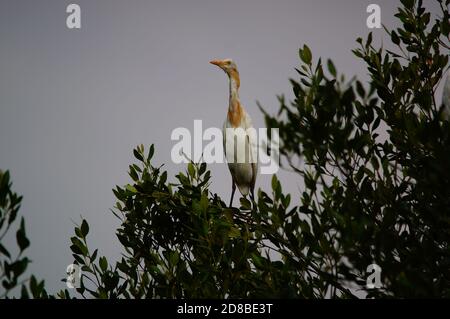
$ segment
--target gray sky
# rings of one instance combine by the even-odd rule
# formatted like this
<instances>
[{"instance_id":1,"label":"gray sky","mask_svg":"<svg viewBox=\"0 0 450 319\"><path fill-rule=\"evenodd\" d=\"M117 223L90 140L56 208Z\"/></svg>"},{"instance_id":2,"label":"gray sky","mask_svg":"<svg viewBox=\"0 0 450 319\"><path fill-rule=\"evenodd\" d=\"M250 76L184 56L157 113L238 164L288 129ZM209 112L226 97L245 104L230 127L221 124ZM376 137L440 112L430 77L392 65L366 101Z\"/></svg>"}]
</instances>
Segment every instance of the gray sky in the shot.
<instances>
[{"instance_id":1,"label":"gray sky","mask_svg":"<svg viewBox=\"0 0 450 319\"><path fill-rule=\"evenodd\" d=\"M111 188L128 183L127 166L133 162L132 149L140 143L156 146L155 163L165 163L170 177L186 167L170 163L170 151L174 143L170 139L171 131L178 126L192 129L194 119L203 119L203 127L221 127L226 115L228 92L227 79L223 72L207 62L214 58L233 58L237 63L241 77L241 101L253 120L255 127L264 127L263 119L256 105L256 99L274 113L278 107L276 94L292 95L288 77L297 77L293 67L298 66L298 48L306 42L316 57L333 58L339 72L367 79L363 63L352 56L351 49L356 47L355 38L368 34L366 6L373 2L381 6L383 24L393 27L396 2L391 0L281 0L174 1L62 0L0 0L0 169L10 169L16 191L24 196L21 212L25 217L31 245L27 252L33 262L29 270L44 279L50 293L66 287L59 279L65 277L66 265L72 262L69 245L74 226L71 220L79 222L81 213L91 224L90 246L109 258L116 259L122 251L114 233L119 221L108 211L116 203ZM213 178L211 190L229 201L231 179L226 165L211 165ZM66 29L66 5L77 2L81 8L82 30ZM297 178L280 171L279 176L286 190L296 194L301 185ZM270 176L259 176L257 186L269 192ZM387 40L383 30L375 29L374 38ZM437 12L437 2L426 1L434 7L433 12Z\"/></svg>"}]
</instances>

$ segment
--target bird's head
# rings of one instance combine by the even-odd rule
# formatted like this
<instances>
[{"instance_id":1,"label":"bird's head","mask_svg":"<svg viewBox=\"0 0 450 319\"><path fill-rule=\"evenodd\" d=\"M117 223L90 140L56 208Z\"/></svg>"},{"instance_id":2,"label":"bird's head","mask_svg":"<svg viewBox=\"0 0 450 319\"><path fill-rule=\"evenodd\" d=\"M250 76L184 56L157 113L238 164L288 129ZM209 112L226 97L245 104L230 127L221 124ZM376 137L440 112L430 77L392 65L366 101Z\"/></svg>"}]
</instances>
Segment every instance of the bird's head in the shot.
<instances>
[{"instance_id":1,"label":"bird's head","mask_svg":"<svg viewBox=\"0 0 450 319\"><path fill-rule=\"evenodd\" d=\"M235 80L239 87L239 82L240 82L239 78L239 74L238 72L236 63L232 60L230 59L225 59L221 60L216 59L209 62L219 67L231 78Z\"/></svg>"}]
</instances>

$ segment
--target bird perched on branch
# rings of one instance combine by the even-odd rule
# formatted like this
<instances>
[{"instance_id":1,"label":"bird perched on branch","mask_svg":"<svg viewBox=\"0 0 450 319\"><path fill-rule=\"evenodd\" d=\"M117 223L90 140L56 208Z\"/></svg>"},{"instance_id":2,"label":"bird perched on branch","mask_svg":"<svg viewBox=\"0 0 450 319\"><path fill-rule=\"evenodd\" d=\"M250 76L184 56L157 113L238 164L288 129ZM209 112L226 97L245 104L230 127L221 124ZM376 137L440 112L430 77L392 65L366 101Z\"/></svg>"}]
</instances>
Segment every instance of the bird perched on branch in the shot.
<instances>
[{"instance_id":1,"label":"bird perched on branch","mask_svg":"<svg viewBox=\"0 0 450 319\"><path fill-rule=\"evenodd\" d=\"M256 131L253 128L250 116L246 112L239 99L239 95L240 79L236 64L230 59L214 60L209 62L219 67L228 75L229 81L229 104L227 116L223 128L223 137L224 149L232 179L232 190L230 202L230 208L232 205L234 194L237 186L240 192L244 196L250 195L252 200L254 200L254 190L258 167L256 147L257 143Z\"/></svg>"},{"instance_id":2,"label":"bird perched on branch","mask_svg":"<svg viewBox=\"0 0 450 319\"><path fill-rule=\"evenodd\" d=\"M450 71L448 71L445 83L444 83L442 100L442 104L444 104L444 113L447 118L450 118Z\"/></svg>"}]
</instances>

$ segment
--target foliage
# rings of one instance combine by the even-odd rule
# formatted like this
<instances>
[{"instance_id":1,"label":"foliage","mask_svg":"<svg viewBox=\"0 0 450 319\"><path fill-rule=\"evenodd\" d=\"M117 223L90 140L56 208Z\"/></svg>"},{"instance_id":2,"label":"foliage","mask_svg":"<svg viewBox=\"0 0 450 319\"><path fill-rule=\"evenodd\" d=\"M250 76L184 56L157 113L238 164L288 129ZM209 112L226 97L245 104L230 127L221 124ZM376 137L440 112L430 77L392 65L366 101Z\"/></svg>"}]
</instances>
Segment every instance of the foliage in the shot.
<instances>
[{"instance_id":1,"label":"foliage","mask_svg":"<svg viewBox=\"0 0 450 319\"><path fill-rule=\"evenodd\" d=\"M21 296L28 299L30 295L34 298L42 298L46 297L46 293L44 289L44 281L38 281L34 275L27 279L23 279L24 274L30 261L27 257L23 256L24 251L29 247L30 242L26 235L24 218L20 218L20 224L16 232L16 240L19 252L16 255L11 249L7 249L2 243L16 220L22 199L23 198L11 190L12 183L10 181L10 176L9 171L3 172L0 169L0 278L1 282L0 291L0 298L9 297L9 294L17 287L21 287Z\"/></svg>"},{"instance_id":2,"label":"foliage","mask_svg":"<svg viewBox=\"0 0 450 319\"><path fill-rule=\"evenodd\" d=\"M257 204L241 198L241 208L228 208L218 196L208 192L210 174L205 164L189 163L186 173L180 173L175 184L167 183L167 173L152 165L153 145L146 156L142 145L133 152L140 165L131 164L129 174L134 183L113 190L118 200L115 213L123 223L116 233L125 250L124 257L113 266L101 258L96 265L87 248L83 229L76 229L77 236L72 238L74 257L96 281L95 287L78 289L79 293L106 298L181 297L185 298L222 297L301 297L308 298L369 296L374 297L450 297L450 221L449 217L450 191L450 154L449 123L434 98L436 88L448 65L449 1L441 2L442 15L433 22L420 1L404 1L396 16L403 26L388 32L398 52L375 48L370 33L366 41L358 39L359 47L352 52L367 64L370 80L368 89L358 80L347 82L339 75L332 61L327 61L327 76L320 58L315 64L311 50L306 45L298 52L301 64L298 70L299 80L291 80L295 100L288 104L279 96L280 109L275 117L263 110L267 126L279 128L282 156L286 165L297 173L304 184L298 203L291 203L291 195L283 193L281 183L273 176L271 195L259 190ZM367 266L373 263L382 267L382 287L377 289L366 288Z\"/></svg>"},{"instance_id":3,"label":"foliage","mask_svg":"<svg viewBox=\"0 0 450 319\"><path fill-rule=\"evenodd\" d=\"M307 215L313 226L312 234L318 245L310 247L319 258L331 257L332 263L331 273L336 273L340 281L358 285L365 290L363 278L368 264L377 263L382 269L383 289L367 290L370 296L421 297L450 297L450 130L448 118L442 114L444 108L435 101L436 88L447 68L449 56L449 1L441 1L442 16L431 23L431 16L422 5L422 1L402 1L403 6L396 15L403 25L396 30L386 30L397 48L396 52L374 47L371 33L365 42L358 38L359 48L353 50L355 55L365 61L370 77L370 85L367 91L359 81L342 84L332 62L327 62L329 77L325 76L321 60L313 66L310 51L306 46L299 52L303 63L298 71L301 80L292 82L295 100L288 106L282 97L278 116L271 116L265 111L266 125L280 128L281 151L287 165L303 178L305 186L299 211ZM296 161L299 157L304 160L304 165L299 165Z\"/></svg>"}]
</instances>

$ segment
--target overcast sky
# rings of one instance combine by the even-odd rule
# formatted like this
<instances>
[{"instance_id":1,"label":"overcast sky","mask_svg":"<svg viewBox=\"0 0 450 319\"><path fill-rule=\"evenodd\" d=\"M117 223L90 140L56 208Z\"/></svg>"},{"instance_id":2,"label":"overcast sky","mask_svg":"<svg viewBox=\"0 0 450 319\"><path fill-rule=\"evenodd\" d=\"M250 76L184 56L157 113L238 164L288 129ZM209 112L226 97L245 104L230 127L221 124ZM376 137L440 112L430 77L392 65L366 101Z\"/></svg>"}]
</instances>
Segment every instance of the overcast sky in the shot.
<instances>
[{"instance_id":1,"label":"overcast sky","mask_svg":"<svg viewBox=\"0 0 450 319\"><path fill-rule=\"evenodd\" d=\"M189 1L47 0L0 0L0 169L11 171L15 191L24 196L21 214L25 216L31 246L26 254L33 260L30 271L45 280L49 292L54 293L66 285L59 280L65 276L66 266L72 262L68 239L73 235L73 221L79 222L81 214L91 225L90 247L99 248L100 253L112 259L119 258L121 247L114 234L119 221L108 211L116 204L111 188L128 183L127 166L133 162L132 150L137 144L156 145L155 163L164 163L170 177L186 167L171 163L170 150L175 143L170 140L171 131L179 126L193 130L194 119L203 119L203 127L222 127L228 104L228 86L225 74L216 67L208 63L212 58L231 58L236 61L241 75L241 101L257 127L264 127L262 115L256 106L258 100L272 113L278 109L276 94L292 95L288 77L297 77L294 68L298 66L298 48L307 42L315 57L333 58L339 72L367 80L364 64L352 55L351 49L356 47L355 39L368 33L366 8L371 3L380 4L382 23L390 27L395 25L394 17L396 0L253 0ZM227 202L230 196L231 180L226 165L211 165L213 176L211 190L218 193ZM66 7L71 2L81 6L81 30L69 30L66 26ZM297 178L281 171L280 176L287 191L297 194L301 185ZM269 191L271 176L259 176L256 186ZM374 29L374 36L377 41L389 41L382 30ZM427 5L437 12L437 1L426 1Z\"/></svg>"}]
</instances>

